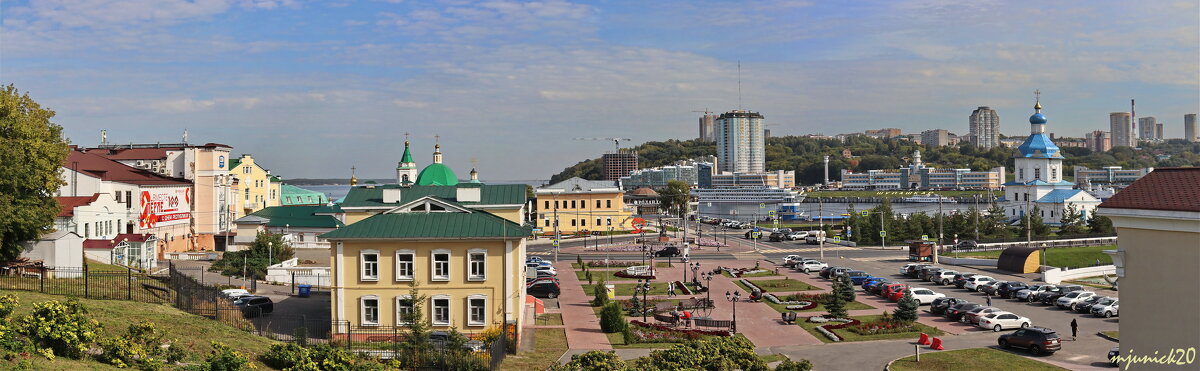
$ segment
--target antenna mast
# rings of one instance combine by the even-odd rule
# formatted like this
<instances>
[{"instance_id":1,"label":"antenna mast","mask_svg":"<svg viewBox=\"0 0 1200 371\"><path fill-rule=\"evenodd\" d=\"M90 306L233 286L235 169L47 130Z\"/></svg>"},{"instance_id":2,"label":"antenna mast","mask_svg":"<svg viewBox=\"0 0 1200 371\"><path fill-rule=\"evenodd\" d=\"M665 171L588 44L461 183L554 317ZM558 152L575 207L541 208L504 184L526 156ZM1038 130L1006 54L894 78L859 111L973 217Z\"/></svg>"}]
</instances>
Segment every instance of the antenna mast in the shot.
<instances>
[{"instance_id":1,"label":"antenna mast","mask_svg":"<svg viewBox=\"0 0 1200 371\"><path fill-rule=\"evenodd\" d=\"M742 103L742 92L741 75L740 60L738 60L737 65L738 90L738 95L739 107L738 105L739 110L743 110Z\"/></svg>"}]
</instances>

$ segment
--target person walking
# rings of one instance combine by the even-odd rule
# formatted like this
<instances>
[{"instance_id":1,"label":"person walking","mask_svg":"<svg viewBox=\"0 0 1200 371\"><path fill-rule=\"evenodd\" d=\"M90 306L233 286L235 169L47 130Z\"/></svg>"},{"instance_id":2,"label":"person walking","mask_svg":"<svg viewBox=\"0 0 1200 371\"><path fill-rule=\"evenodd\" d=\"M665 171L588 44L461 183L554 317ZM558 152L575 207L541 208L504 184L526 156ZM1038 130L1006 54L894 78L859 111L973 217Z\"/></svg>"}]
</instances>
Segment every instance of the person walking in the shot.
<instances>
[{"instance_id":1,"label":"person walking","mask_svg":"<svg viewBox=\"0 0 1200 371\"><path fill-rule=\"evenodd\" d=\"M992 304L991 294L989 292L986 296L986 304L987 306L991 306Z\"/></svg>"},{"instance_id":2,"label":"person walking","mask_svg":"<svg viewBox=\"0 0 1200 371\"><path fill-rule=\"evenodd\" d=\"M675 290L673 282L668 282L667 291L667 297L671 297L675 295Z\"/></svg>"},{"instance_id":3,"label":"person walking","mask_svg":"<svg viewBox=\"0 0 1200 371\"><path fill-rule=\"evenodd\" d=\"M1077 334L1078 324L1076 319L1072 319L1071 323L1070 324L1072 336L1072 340L1075 341L1076 339Z\"/></svg>"}]
</instances>

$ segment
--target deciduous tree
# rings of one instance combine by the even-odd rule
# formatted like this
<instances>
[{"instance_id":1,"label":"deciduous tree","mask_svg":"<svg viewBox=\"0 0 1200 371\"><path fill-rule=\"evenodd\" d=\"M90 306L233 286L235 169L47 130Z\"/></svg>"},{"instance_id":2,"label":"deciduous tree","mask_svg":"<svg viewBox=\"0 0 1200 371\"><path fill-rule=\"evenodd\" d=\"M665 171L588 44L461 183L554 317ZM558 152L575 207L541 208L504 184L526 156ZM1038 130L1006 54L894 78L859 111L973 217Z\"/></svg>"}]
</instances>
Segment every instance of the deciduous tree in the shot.
<instances>
[{"instance_id":1,"label":"deciduous tree","mask_svg":"<svg viewBox=\"0 0 1200 371\"><path fill-rule=\"evenodd\" d=\"M60 170L69 151L68 145L62 136L62 128L49 120L56 114L42 107L26 94L20 94L13 84L0 88L0 260L6 261L17 258L22 250L21 244L51 230L60 206L53 197L63 183L60 178Z\"/></svg>"}]
</instances>

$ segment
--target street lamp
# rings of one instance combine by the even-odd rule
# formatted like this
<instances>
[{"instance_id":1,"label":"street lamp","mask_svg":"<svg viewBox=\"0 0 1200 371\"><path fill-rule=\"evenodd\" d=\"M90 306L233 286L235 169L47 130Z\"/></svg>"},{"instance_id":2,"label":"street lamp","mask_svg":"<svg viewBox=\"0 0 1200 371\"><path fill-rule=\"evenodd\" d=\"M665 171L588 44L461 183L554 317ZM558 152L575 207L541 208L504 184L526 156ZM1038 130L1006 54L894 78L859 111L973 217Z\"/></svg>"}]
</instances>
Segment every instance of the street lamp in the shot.
<instances>
[{"instance_id":1,"label":"street lamp","mask_svg":"<svg viewBox=\"0 0 1200 371\"><path fill-rule=\"evenodd\" d=\"M647 320L646 309L648 308L647 301L647 294L650 288L650 279L646 278L648 279L643 280L639 280L639 282L642 282L642 291L643 297L642 304L643 322L645 323Z\"/></svg>"},{"instance_id":2,"label":"street lamp","mask_svg":"<svg viewBox=\"0 0 1200 371\"><path fill-rule=\"evenodd\" d=\"M728 291L726 293L726 298L729 302L733 303L733 322L731 327L733 332L735 333L737 332L736 311L736 304L740 298L740 292L735 290L732 294Z\"/></svg>"},{"instance_id":3,"label":"street lamp","mask_svg":"<svg viewBox=\"0 0 1200 371\"><path fill-rule=\"evenodd\" d=\"M707 272L704 276L706 283L706 297L707 305L711 307L715 307L711 300L711 280L713 279L713 275L711 272Z\"/></svg>"}]
</instances>

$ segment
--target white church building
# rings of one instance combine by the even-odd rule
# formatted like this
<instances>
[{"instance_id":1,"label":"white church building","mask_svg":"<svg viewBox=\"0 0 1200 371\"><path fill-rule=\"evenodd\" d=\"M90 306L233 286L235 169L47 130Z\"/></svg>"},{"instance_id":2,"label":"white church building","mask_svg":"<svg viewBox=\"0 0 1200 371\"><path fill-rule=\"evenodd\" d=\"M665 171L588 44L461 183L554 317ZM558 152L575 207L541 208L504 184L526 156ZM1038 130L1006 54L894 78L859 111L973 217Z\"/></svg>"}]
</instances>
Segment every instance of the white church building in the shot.
<instances>
[{"instance_id":1,"label":"white church building","mask_svg":"<svg viewBox=\"0 0 1200 371\"><path fill-rule=\"evenodd\" d=\"M1005 183L1005 195L1001 202L1008 218L1014 222L1024 217L1026 212L1032 212L1036 208L1047 225L1059 225L1063 216L1072 204L1085 220L1089 217L1101 201L1083 190L1074 189L1074 183L1063 180L1063 155L1045 132L1047 117L1041 113L1040 98L1035 105L1035 113L1029 119L1031 126L1031 134L1019 147L1014 157L1015 161L1014 181Z\"/></svg>"}]
</instances>

